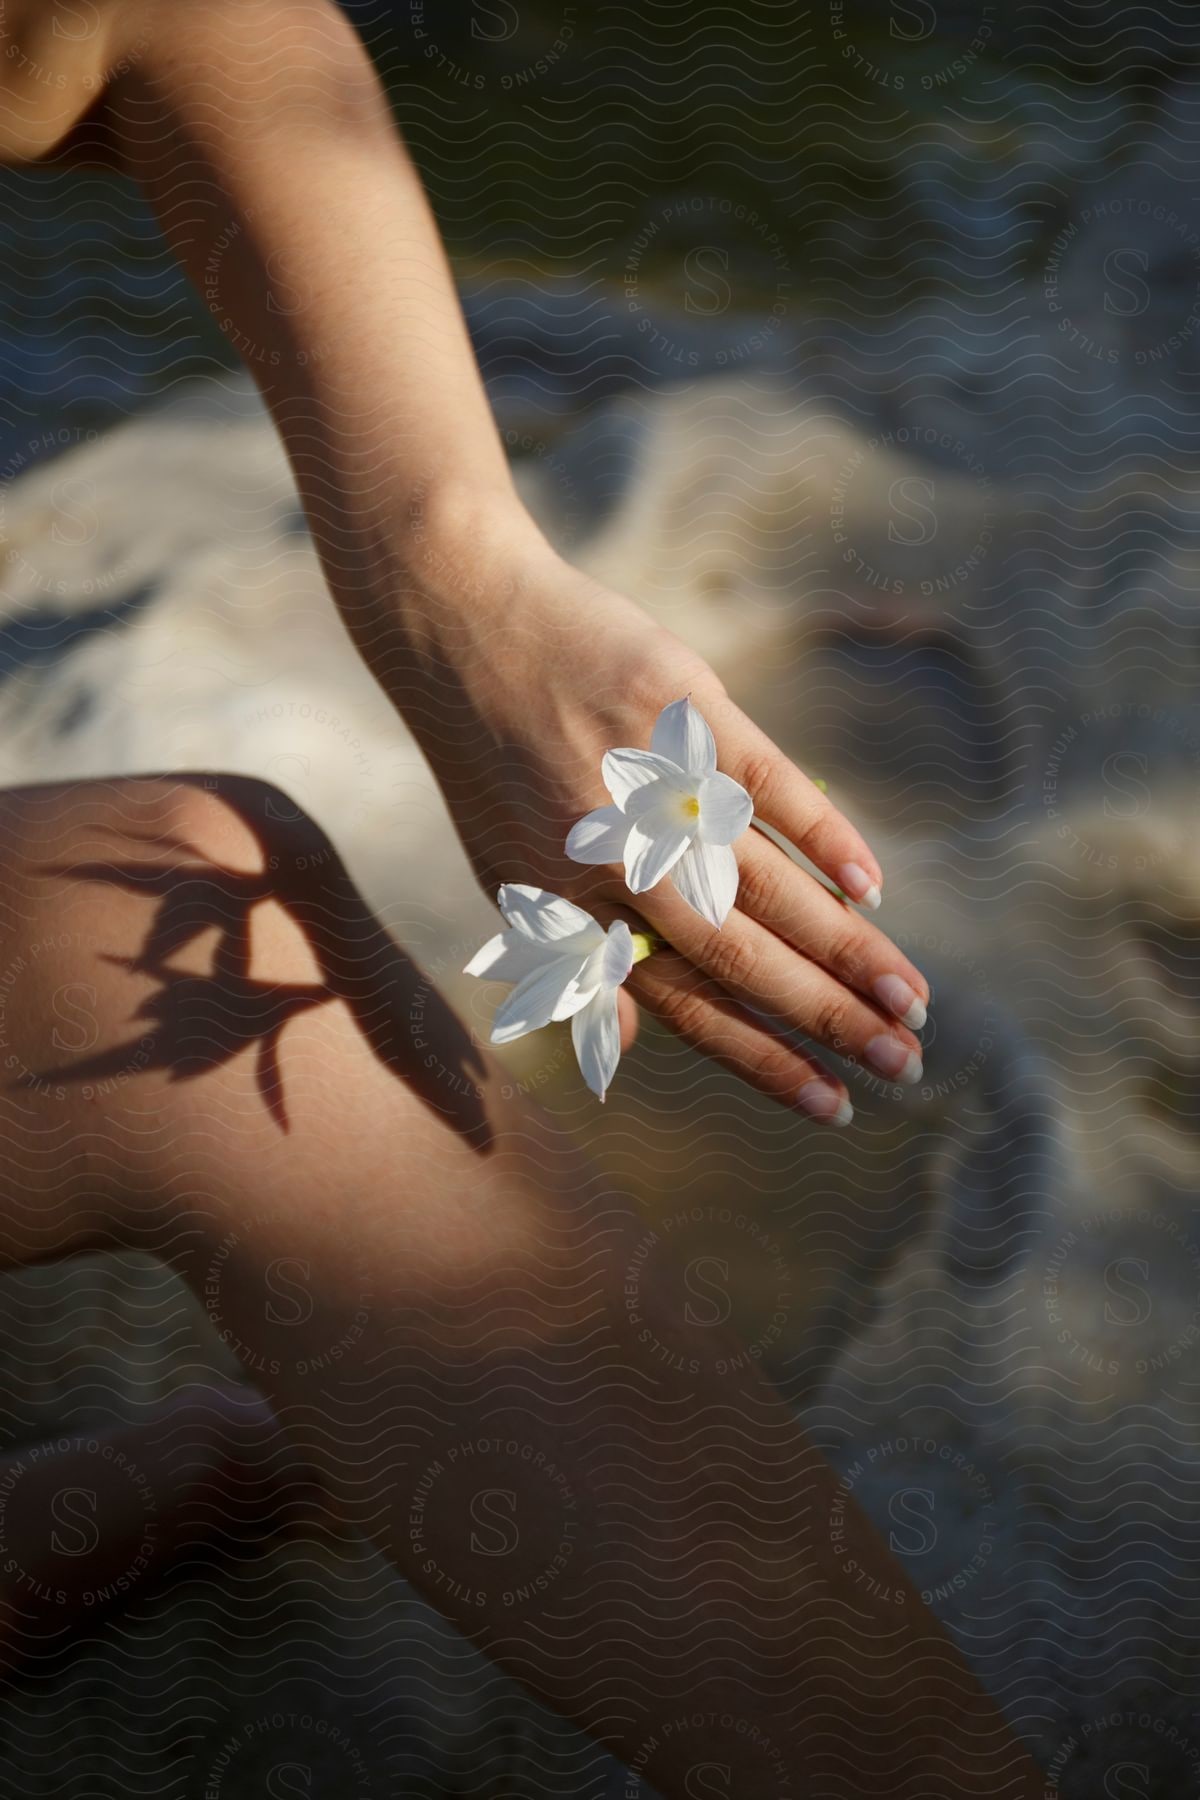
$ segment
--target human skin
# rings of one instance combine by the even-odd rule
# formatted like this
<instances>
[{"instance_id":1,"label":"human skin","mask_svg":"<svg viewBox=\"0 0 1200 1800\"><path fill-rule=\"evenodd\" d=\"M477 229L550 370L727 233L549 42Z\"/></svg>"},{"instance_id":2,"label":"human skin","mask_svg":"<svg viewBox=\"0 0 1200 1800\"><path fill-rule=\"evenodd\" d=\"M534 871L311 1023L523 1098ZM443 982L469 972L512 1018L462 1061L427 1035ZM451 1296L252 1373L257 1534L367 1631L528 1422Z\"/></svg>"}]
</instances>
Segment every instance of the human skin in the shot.
<instances>
[{"instance_id":1,"label":"human skin","mask_svg":"<svg viewBox=\"0 0 1200 1800\"><path fill-rule=\"evenodd\" d=\"M327 839L276 790L240 777L159 778L27 788L0 796L0 1254L10 1266L107 1247L149 1250L176 1268L276 1413L300 1471L316 1471L333 1517L370 1537L434 1604L536 1695L603 1741L664 1796L683 1795L702 1764L734 1769L736 1791L758 1795L1033 1796L1035 1768L791 1413L731 1338L722 1370L713 1330L687 1322L667 1264L643 1268L636 1330L626 1300L645 1225L549 1120L520 1098L362 901ZM523 1549L511 1564L490 1557L486 1536L519 1519ZM179 1479L160 1449L146 1453L166 1516ZM212 1467L215 1429L199 1401L193 1448Z\"/></svg>"},{"instance_id":2,"label":"human skin","mask_svg":"<svg viewBox=\"0 0 1200 1800\"><path fill-rule=\"evenodd\" d=\"M515 878L569 895L605 919L629 904L621 869L576 866L564 854L569 826L607 798L598 775L605 748L647 744L659 709L689 692L715 733L720 767L748 787L759 819L777 830L853 900L876 897L883 873L861 834L731 701L705 662L628 600L584 576L556 555L517 498L475 362L436 227L369 60L330 0L96 0L79 30L80 0L6 0L0 76L0 154L19 161L61 150L110 156L143 185L182 264L259 384L285 443L331 591L358 650L421 744L485 890ZM719 932L686 905L667 879L637 901L638 913L670 948L635 972L630 991L690 1042L782 1103L824 1119L848 1119L848 1090L796 1037L830 1048L890 1079L918 1079L920 1044L901 1019L919 1025L929 994L924 977L883 934L759 830L737 845L741 880L736 909Z\"/></svg>"},{"instance_id":3,"label":"human skin","mask_svg":"<svg viewBox=\"0 0 1200 1800\"><path fill-rule=\"evenodd\" d=\"M79 1629L125 1604L150 1581L163 1578L182 1557L261 1543L265 1534L328 1516L315 1475L290 1456L268 1404L248 1386L213 1381L184 1387L138 1408L134 1423L63 1428L42 1442L34 1438L0 1461L0 1675L28 1666L61 1649ZM15 1246L1 1231L0 1255L9 1256Z\"/></svg>"},{"instance_id":4,"label":"human skin","mask_svg":"<svg viewBox=\"0 0 1200 1800\"><path fill-rule=\"evenodd\" d=\"M28 961L5 1005L2 1219L11 1264L112 1246L148 1249L176 1266L274 1407L302 1468L315 1464L337 1516L368 1533L423 1593L534 1693L610 1745L665 1796L685 1793L699 1764L731 1767L744 1794L1034 1795L1034 1767L775 1393L755 1373L715 1374L712 1344L674 1316L658 1273L641 1284L646 1337L629 1329L624 1290L642 1227L546 1119L507 1098L499 1075L360 903L331 849L253 783L103 783L6 796L0 821L4 969ZM573 868L561 849L568 825L605 798L596 777L603 748L646 741L658 708L690 690L763 817L855 895L882 877L865 841L728 700L710 669L627 600L590 582L555 555L516 500L427 206L360 46L324 0L5 1L0 147L14 161L70 150L111 154L146 187L171 242L257 378L287 446L330 587L356 645L425 748L482 881L537 880L604 913L628 900L616 874ZM742 843L740 910L717 935L661 886L638 909L669 944L634 973L637 995L691 1041L788 1105L820 1075L793 1031L858 1056L880 1035L907 1057L916 1040L874 1003L874 983L890 974L927 999L925 981L881 934L759 836ZM555 1545L572 1524L566 1562L515 1608L467 1544L481 1442L522 1445L529 1460L494 1451L486 1493L514 1494L526 1543ZM55 1045L56 995L90 1007L97 1038L80 1057ZM264 1288L282 1272L289 1292L312 1278L308 1319L264 1311ZM47 936L67 940L53 967L31 950ZM846 1089L824 1078L829 1111Z\"/></svg>"}]
</instances>

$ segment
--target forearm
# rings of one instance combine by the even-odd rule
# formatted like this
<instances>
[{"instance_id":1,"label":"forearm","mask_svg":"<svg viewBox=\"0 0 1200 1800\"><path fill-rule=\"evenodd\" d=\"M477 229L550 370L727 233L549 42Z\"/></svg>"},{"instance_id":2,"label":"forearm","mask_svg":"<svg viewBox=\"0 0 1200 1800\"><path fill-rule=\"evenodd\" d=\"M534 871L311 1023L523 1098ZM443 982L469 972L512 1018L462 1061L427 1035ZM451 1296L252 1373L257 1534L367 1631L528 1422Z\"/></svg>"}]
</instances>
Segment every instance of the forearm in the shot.
<instances>
[{"instance_id":1,"label":"forearm","mask_svg":"<svg viewBox=\"0 0 1200 1800\"><path fill-rule=\"evenodd\" d=\"M68 0L7 0L0 23L0 156L24 162L54 150L104 154L142 186L195 289L261 388L286 447L332 596L365 662L417 735L446 789L456 776L442 757L451 719L475 710L472 684L493 696L509 661L511 712L525 719L544 696L545 679L529 693L529 652L540 652L544 679L555 608L512 604L533 590L559 598L579 576L560 561L517 497L434 219L368 56L333 0L96 0L96 30L81 39L54 30L53 8ZM585 602L565 608L572 626L562 656L576 660ZM603 604L611 623L620 604L609 594ZM644 636L646 619L628 607Z\"/></svg>"},{"instance_id":2,"label":"forearm","mask_svg":"<svg viewBox=\"0 0 1200 1800\"><path fill-rule=\"evenodd\" d=\"M513 534L536 535L515 494L434 220L368 57L337 7L322 0L234 0L233 5L197 6L189 0L148 0L146 23L126 22L147 40L133 70L111 89L106 119L126 169L141 183L193 284L262 389L285 443L334 598L377 674L427 632L439 558L467 539L474 553L498 520ZM482 585L463 604L482 605L488 596Z\"/></svg>"}]
</instances>

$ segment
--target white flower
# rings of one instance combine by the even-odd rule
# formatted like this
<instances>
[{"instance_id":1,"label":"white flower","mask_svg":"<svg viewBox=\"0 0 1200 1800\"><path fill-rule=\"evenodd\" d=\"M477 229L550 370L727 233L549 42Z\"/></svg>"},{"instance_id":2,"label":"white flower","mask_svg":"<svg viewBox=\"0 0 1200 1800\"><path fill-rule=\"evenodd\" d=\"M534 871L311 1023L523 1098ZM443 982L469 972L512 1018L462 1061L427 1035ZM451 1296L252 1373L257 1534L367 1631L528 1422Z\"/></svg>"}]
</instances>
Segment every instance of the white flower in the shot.
<instances>
[{"instance_id":1,"label":"white flower","mask_svg":"<svg viewBox=\"0 0 1200 1800\"><path fill-rule=\"evenodd\" d=\"M639 954L634 935L623 921L615 921L606 931L591 915L561 897L535 887L509 883L499 888L498 903L508 927L485 944L466 966L463 973L516 984L496 1014L491 1035L492 1044L505 1044L555 1021L571 1019L575 1053L587 1086L603 1100L620 1058L617 994Z\"/></svg>"},{"instance_id":2,"label":"white flower","mask_svg":"<svg viewBox=\"0 0 1200 1800\"><path fill-rule=\"evenodd\" d=\"M572 828L565 847L574 861L591 864L623 861L629 888L637 895L652 887L669 873L684 900L719 929L733 907L738 885L738 870L732 844L751 824L754 805L743 786L716 770L716 747L709 727L687 697L664 708L655 724L649 752L627 747L606 752L601 772L614 804L592 811Z\"/></svg>"}]
</instances>

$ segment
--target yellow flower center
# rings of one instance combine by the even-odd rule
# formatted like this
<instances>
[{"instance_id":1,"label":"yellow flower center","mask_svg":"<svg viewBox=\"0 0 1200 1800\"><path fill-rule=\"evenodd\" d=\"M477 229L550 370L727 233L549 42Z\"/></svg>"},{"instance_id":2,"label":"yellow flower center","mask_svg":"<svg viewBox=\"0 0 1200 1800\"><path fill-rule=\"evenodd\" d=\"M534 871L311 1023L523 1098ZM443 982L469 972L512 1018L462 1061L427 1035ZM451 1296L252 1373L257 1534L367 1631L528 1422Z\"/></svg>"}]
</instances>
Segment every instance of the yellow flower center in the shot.
<instances>
[{"instance_id":1,"label":"yellow flower center","mask_svg":"<svg viewBox=\"0 0 1200 1800\"><path fill-rule=\"evenodd\" d=\"M683 810L685 817L692 818L698 818L700 814L700 804L697 797L693 796L688 798L684 801Z\"/></svg>"}]
</instances>

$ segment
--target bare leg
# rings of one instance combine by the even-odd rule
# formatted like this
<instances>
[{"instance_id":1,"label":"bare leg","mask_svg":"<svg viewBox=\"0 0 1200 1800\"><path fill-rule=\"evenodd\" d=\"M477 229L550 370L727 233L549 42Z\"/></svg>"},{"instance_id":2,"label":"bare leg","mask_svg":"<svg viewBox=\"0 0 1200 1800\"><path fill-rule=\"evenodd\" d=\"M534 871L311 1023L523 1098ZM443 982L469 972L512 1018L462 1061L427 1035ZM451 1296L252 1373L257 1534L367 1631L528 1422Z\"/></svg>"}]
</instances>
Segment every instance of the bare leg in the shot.
<instances>
[{"instance_id":1,"label":"bare leg","mask_svg":"<svg viewBox=\"0 0 1200 1800\"><path fill-rule=\"evenodd\" d=\"M6 1161L2 1193L13 1256L51 1255L103 1241L153 1248L177 1266L339 1505L450 1618L537 1694L618 1750L638 1781L678 1795L698 1768L731 1768L746 1794L1036 1794L1038 1773L788 1412L730 1341L726 1359L667 1302L661 1269L642 1260L643 1231L623 1197L606 1190L549 1122L504 1097L503 1083L356 895L329 845L273 791L251 781L195 779L32 790L5 797L0 848L9 883L0 969L23 965L0 1010ZM845 1524L836 1552L817 1524L837 1508ZM31 945L56 942L53 964Z\"/></svg>"},{"instance_id":2,"label":"bare leg","mask_svg":"<svg viewBox=\"0 0 1200 1800\"><path fill-rule=\"evenodd\" d=\"M215 1385L185 1388L153 1406L134 1425L68 1431L25 1446L0 1461L0 1674L60 1648L82 1622L93 1623L165 1573L176 1559L202 1549L228 1550L261 1540L270 1532L321 1516L322 1497L312 1473L299 1466L265 1401L248 1386Z\"/></svg>"}]
</instances>

